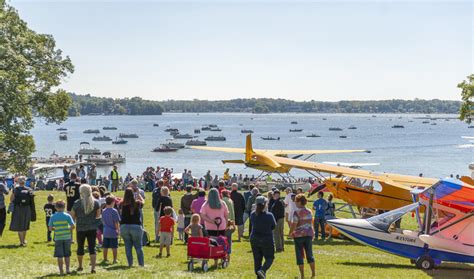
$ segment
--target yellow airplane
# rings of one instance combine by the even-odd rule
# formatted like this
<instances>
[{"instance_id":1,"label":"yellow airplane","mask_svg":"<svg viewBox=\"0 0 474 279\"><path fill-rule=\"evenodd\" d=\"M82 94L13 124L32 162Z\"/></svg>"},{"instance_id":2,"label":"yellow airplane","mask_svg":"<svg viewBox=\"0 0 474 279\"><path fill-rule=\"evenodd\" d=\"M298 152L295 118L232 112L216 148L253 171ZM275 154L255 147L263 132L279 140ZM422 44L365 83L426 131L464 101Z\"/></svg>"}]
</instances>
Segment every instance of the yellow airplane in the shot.
<instances>
[{"instance_id":1,"label":"yellow airplane","mask_svg":"<svg viewBox=\"0 0 474 279\"><path fill-rule=\"evenodd\" d=\"M284 155L295 154L329 154L359 152L368 152L365 150L254 150L252 146L251 135L247 135L245 149L237 148L213 147L192 147L201 150L240 153L245 153L245 160L223 160L224 163L240 163L253 168L269 172L287 173L293 168L306 170L310 172L325 173L331 174L336 176L323 177L324 186L333 193L335 198L341 199L351 205L367 208L387 210L395 209L413 202L410 191L415 187L420 188L429 187L439 180L438 179L404 175L389 173L378 173L365 170L356 169L313 162L289 158Z\"/></svg>"}]
</instances>

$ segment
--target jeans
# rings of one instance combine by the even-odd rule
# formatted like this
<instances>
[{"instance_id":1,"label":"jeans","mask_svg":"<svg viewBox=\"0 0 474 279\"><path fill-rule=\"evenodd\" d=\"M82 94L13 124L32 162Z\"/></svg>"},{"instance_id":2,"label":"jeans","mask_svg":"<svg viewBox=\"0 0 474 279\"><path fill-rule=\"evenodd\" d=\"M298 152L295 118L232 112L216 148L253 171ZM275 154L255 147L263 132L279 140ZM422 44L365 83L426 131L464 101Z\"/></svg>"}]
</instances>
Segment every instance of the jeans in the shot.
<instances>
[{"instance_id":1,"label":"jeans","mask_svg":"<svg viewBox=\"0 0 474 279\"><path fill-rule=\"evenodd\" d=\"M154 210L154 214L155 228L155 241L159 241L159 233L160 225L159 220L160 222L160 216L159 211Z\"/></svg>"},{"instance_id":2,"label":"jeans","mask_svg":"<svg viewBox=\"0 0 474 279\"><path fill-rule=\"evenodd\" d=\"M284 249L284 227L285 221L284 223L284 218L281 218L277 220L277 223L275 228L273 231L273 236L275 244L276 251L283 251Z\"/></svg>"},{"instance_id":3,"label":"jeans","mask_svg":"<svg viewBox=\"0 0 474 279\"><path fill-rule=\"evenodd\" d=\"M124 240L125 250L128 263L129 267L133 265L133 260L132 247L134 247L137 255L138 264L141 266L144 266L144 257L142 244L143 230L140 225L122 224L121 227L121 236Z\"/></svg>"},{"instance_id":4,"label":"jeans","mask_svg":"<svg viewBox=\"0 0 474 279\"><path fill-rule=\"evenodd\" d=\"M189 216L185 216L184 221L184 228L188 227L189 223L190 225L191 220L191 216L187 217ZM188 239L189 235L188 237L188 234L184 234L184 242L187 243Z\"/></svg>"},{"instance_id":5,"label":"jeans","mask_svg":"<svg viewBox=\"0 0 474 279\"><path fill-rule=\"evenodd\" d=\"M232 237L233 231L231 230L226 230L225 233L226 238L227 237L228 244L229 246L228 253L230 256L232 249L231 251L232 247Z\"/></svg>"},{"instance_id":6,"label":"jeans","mask_svg":"<svg viewBox=\"0 0 474 279\"><path fill-rule=\"evenodd\" d=\"M320 227L321 229L321 236L322 240L325 240L326 235L325 230L325 226L326 220L325 222L325 217L319 217L315 216L314 223L315 237L314 237L316 241L318 239L319 229Z\"/></svg>"},{"instance_id":7,"label":"jeans","mask_svg":"<svg viewBox=\"0 0 474 279\"><path fill-rule=\"evenodd\" d=\"M251 245L254 261L254 270L256 275L259 270L261 270L265 273L271 266L273 262L274 258L274 245L271 240L265 239L253 238L255 239L251 239ZM262 264L263 259L266 261Z\"/></svg>"},{"instance_id":8,"label":"jeans","mask_svg":"<svg viewBox=\"0 0 474 279\"><path fill-rule=\"evenodd\" d=\"M0 208L0 236L2 236L6 223L6 208Z\"/></svg>"},{"instance_id":9,"label":"jeans","mask_svg":"<svg viewBox=\"0 0 474 279\"><path fill-rule=\"evenodd\" d=\"M295 248L296 257L297 265L303 265L304 263L304 255L306 255L307 262L309 263L313 263L314 261L313 253L312 248L312 240L310 236L306 236L304 237L300 237L294 238L294 242Z\"/></svg>"}]
</instances>

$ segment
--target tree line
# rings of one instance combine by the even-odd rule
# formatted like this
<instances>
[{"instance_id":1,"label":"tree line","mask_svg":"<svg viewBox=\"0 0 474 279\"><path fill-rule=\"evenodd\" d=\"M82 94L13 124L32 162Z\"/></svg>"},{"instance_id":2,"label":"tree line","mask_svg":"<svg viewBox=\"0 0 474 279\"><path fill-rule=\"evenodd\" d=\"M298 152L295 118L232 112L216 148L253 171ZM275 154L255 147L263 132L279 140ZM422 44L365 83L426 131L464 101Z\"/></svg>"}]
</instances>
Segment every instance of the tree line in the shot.
<instances>
[{"instance_id":1,"label":"tree line","mask_svg":"<svg viewBox=\"0 0 474 279\"><path fill-rule=\"evenodd\" d=\"M391 100L369 101L340 101L336 102L310 101L295 101L283 99L259 98L224 100L211 101L207 100L181 100L151 101L142 99L138 97L119 99L96 97L89 95L83 95L71 94L72 104L69 110L69 116L96 114L148 115L158 115L164 112L190 112L194 113L215 112L236 112L259 113L283 113L287 112L306 113L424 113L428 114L433 113L458 113L461 105L459 101L440 100L436 99L430 100L423 100L419 99L411 100L399 100L395 99Z\"/></svg>"}]
</instances>

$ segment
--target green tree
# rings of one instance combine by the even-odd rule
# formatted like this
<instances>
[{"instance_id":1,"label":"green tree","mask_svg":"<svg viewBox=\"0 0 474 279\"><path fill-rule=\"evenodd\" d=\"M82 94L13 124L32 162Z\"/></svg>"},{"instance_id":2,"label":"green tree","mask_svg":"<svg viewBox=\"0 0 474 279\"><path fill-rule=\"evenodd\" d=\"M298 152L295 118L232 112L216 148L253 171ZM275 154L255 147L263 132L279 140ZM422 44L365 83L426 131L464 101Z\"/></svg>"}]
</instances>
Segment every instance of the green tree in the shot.
<instances>
[{"instance_id":1,"label":"green tree","mask_svg":"<svg viewBox=\"0 0 474 279\"><path fill-rule=\"evenodd\" d=\"M465 80L460 83L459 83L457 87L462 89L461 95L462 101L461 107L460 110L460 119L466 121L467 123L471 123L472 119L474 116L474 74L470 74L472 75L467 76L467 80Z\"/></svg>"},{"instance_id":2,"label":"green tree","mask_svg":"<svg viewBox=\"0 0 474 279\"><path fill-rule=\"evenodd\" d=\"M48 122L54 122L58 123L66 119L71 100L68 94L63 90L58 88L63 78L73 71L73 65L68 57L63 57L61 50L56 48L54 39L51 35L39 34L28 28L26 22L21 19L14 8L6 4L4 0L0 0L0 166L16 172L25 173L29 167L31 154L35 149L33 137L28 133L34 124L34 116L42 117Z\"/></svg>"}]
</instances>

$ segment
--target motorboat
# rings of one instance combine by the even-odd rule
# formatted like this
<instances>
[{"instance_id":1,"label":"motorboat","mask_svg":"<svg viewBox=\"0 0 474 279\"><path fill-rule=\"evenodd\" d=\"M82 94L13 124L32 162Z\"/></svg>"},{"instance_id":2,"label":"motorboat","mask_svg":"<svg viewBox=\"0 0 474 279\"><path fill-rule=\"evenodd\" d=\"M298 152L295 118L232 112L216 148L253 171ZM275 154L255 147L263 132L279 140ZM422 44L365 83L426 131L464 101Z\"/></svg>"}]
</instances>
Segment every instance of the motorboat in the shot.
<instances>
[{"instance_id":1,"label":"motorboat","mask_svg":"<svg viewBox=\"0 0 474 279\"><path fill-rule=\"evenodd\" d=\"M102 155L111 160L114 164L117 163L125 163L126 160L125 155L122 154L117 152L107 151L105 152L103 152Z\"/></svg>"},{"instance_id":2,"label":"motorboat","mask_svg":"<svg viewBox=\"0 0 474 279\"><path fill-rule=\"evenodd\" d=\"M99 149L91 147L89 142L81 142L80 145L80 149L78 152L79 155L100 155L101 153L101 151Z\"/></svg>"},{"instance_id":3,"label":"motorboat","mask_svg":"<svg viewBox=\"0 0 474 279\"><path fill-rule=\"evenodd\" d=\"M175 139L190 139L195 138L192 135L188 134L178 134L180 133L176 134L172 137Z\"/></svg>"},{"instance_id":4,"label":"motorboat","mask_svg":"<svg viewBox=\"0 0 474 279\"><path fill-rule=\"evenodd\" d=\"M99 165L112 165L125 162L125 157L120 154L116 153L108 152L104 152L103 154L99 155L91 155L88 157L84 159L87 163Z\"/></svg>"},{"instance_id":5,"label":"motorboat","mask_svg":"<svg viewBox=\"0 0 474 279\"><path fill-rule=\"evenodd\" d=\"M201 132L201 130L199 129L194 129L194 134L200 134Z\"/></svg>"},{"instance_id":6,"label":"motorboat","mask_svg":"<svg viewBox=\"0 0 474 279\"><path fill-rule=\"evenodd\" d=\"M122 138L118 138L118 140L116 137L115 141L112 141L112 144L124 144L128 143L128 141Z\"/></svg>"},{"instance_id":7,"label":"motorboat","mask_svg":"<svg viewBox=\"0 0 474 279\"><path fill-rule=\"evenodd\" d=\"M179 131L173 131L175 130L171 131L170 130L169 134L174 137L174 136L179 134Z\"/></svg>"},{"instance_id":8,"label":"motorboat","mask_svg":"<svg viewBox=\"0 0 474 279\"><path fill-rule=\"evenodd\" d=\"M294 125L298 124L298 122L296 121L292 121L291 124Z\"/></svg>"},{"instance_id":9,"label":"motorboat","mask_svg":"<svg viewBox=\"0 0 474 279\"><path fill-rule=\"evenodd\" d=\"M96 134L100 133L100 130L96 129L86 129L88 130L84 130L83 133L88 134Z\"/></svg>"},{"instance_id":10,"label":"motorboat","mask_svg":"<svg viewBox=\"0 0 474 279\"><path fill-rule=\"evenodd\" d=\"M219 132L223 130L217 127L211 127L209 131L215 132Z\"/></svg>"},{"instance_id":11,"label":"motorboat","mask_svg":"<svg viewBox=\"0 0 474 279\"><path fill-rule=\"evenodd\" d=\"M262 140L280 140L280 137L275 137L277 138L268 136L266 137L261 137Z\"/></svg>"},{"instance_id":12,"label":"motorboat","mask_svg":"<svg viewBox=\"0 0 474 279\"><path fill-rule=\"evenodd\" d=\"M132 133L132 134L121 133L120 132L119 137L124 138L138 138L140 137L136 134Z\"/></svg>"},{"instance_id":13,"label":"motorboat","mask_svg":"<svg viewBox=\"0 0 474 279\"><path fill-rule=\"evenodd\" d=\"M109 137L104 135L105 136L97 136L92 138L93 141L111 141L113 140Z\"/></svg>"},{"instance_id":14,"label":"motorboat","mask_svg":"<svg viewBox=\"0 0 474 279\"><path fill-rule=\"evenodd\" d=\"M152 152L175 152L179 149L177 148L173 148L166 145L160 145L160 146L153 149Z\"/></svg>"},{"instance_id":15,"label":"motorboat","mask_svg":"<svg viewBox=\"0 0 474 279\"><path fill-rule=\"evenodd\" d=\"M223 136L209 136L204 139L206 141L226 141L226 138Z\"/></svg>"},{"instance_id":16,"label":"motorboat","mask_svg":"<svg viewBox=\"0 0 474 279\"><path fill-rule=\"evenodd\" d=\"M404 128L404 126L402 125L393 125L392 128Z\"/></svg>"},{"instance_id":17,"label":"motorboat","mask_svg":"<svg viewBox=\"0 0 474 279\"><path fill-rule=\"evenodd\" d=\"M154 122L153 127L159 127L159 124L157 123L155 123Z\"/></svg>"},{"instance_id":18,"label":"motorboat","mask_svg":"<svg viewBox=\"0 0 474 279\"><path fill-rule=\"evenodd\" d=\"M330 126L329 131L343 131L343 129L338 127L331 127Z\"/></svg>"},{"instance_id":19,"label":"motorboat","mask_svg":"<svg viewBox=\"0 0 474 279\"><path fill-rule=\"evenodd\" d=\"M206 141L202 141L197 139L192 139L194 140L188 140L186 143L187 146L207 146L207 142Z\"/></svg>"},{"instance_id":20,"label":"motorboat","mask_svg":"<svg viewBox=\"0 0 474 279\"><path fill-rule=\"evenodd\" d=\"M431 123L432 127L433 126L437 125L437 123Z\"/></svg>"},{"instance_id":21,"label":"motorboat","mask_svg":"<svg viewBox=\"0 0 474 279\"><path fill-rule=\"evenodd\" d=\"M469 128L474 128L474 125L470 125L470 126L467 127Z\"/></svg>"},{"instance_id":22,"label":"motorboat","mask_svg":"<svg viewBox=\"0 0 474 279\"><path fill-rule=\"evenodd\" d=\"M357 129L357 127L355 126L351 126L347 128L351 130Z\"/></svg>"},{"instance_id":23,"label":"motorboat","mask_svg":"<svg viewBox=\"0 0 474 279\"><path fill-rule=\"evenodd\" d=\"M219 126L216 124L209 124L208 126L211 128L216 128Z\"/></svg>"},{"instance_id":24,"label":"motorboat","mask_svg":"<svg viewBox=\"0 0 474 279\"><path fill-rule=\"evenodd\" d=\"M104 129L102 130L117 130L117 127L106 126L102 128Z\"/></svg>"},{"instance_id":25,"label":"motorboat","mask_svg":"<svg viewBox=\"0 0 474 279\"><path fill-rule=\"evenodd\" d=\"M314 134L307 135L306 137L313 138L317 138L322 136L312 133Z\"/></svg>"},{"instance_id":26,"label":"motorboat","mask_svg":"<svg viewBox=\"0 0 474 279\"><path fill-rule=\"evenodd\" d=\"M66 131L69 129L61 127L56 129L58 131Z\"/></svg>"},{"instance_id":27,"label":"motorboat","mask_svg":"<svg viewBox=\"0 0 474 279\"><path fill-rule=\"evenodd\" d=\"M339 138L347 138L347 136L345 135L340 135Z\"/></svg>"},{"instance_id":28,"label":"motorboat","mask_svg":"<svg viewBox=\"0 0 474 279\"><path fill-rule=\"evenodd\" d=\"M204 126L200 129L203 131L210 131L211 129L212 128L208 126Z\"/></svg>"},{"instance_id":29,"label":"motorboat","mask_svg":"<svg viewBox=\"0 0 474 279\"><path fill-rule=\"evenodd\" d=\"M429 124L431 122L429 121L422 121L422 124Z\"/></svg>"},{"instance_id":30,"label":"motorboat","mask_svg":"<svg viewBox=\"0 0 474 279\"><path fill-rule=\"evenodd\" d=\"M68 140L68 137L66 132L60 132L59 136L59 140L64 141Z\"/></svg>"},{"instance_id":31,"label":"motorboat","mask_svg":"<svg viewBox=\"0 0 474 279\"><path fill-rule=\"evenodd\" d=\"M249 134L253 133L253 130L247 129L243 129L242 128L241 133Z\"/></svg>"},{"instance_id":32,"label":"motorboat","mask_svg":"<svg viewBox=\"0 0 474 279\"><path fill-rule=\"evenodd\" d=\"M394 210L366 219L336 219L326 221L332 226L348 237L363 244L400 256L408 258L420 269L429 270L445 261L449 262L474 263L474 185L456 179L448 178L439 181L429 188L421 190L414 189L412 192L415 202L418 197L418 201ZM418 224L418 231L406 230L396 228L396 222L409 213L414 214Z\"/></svg>"},{"instance_id":33,"label":"motorboat","mask_svg":"<svg viewBox=\"0 0 474 279\"><path fill-rule=\"evenodd\" d=\"M301 132L304 130L302 129L290 129L289 132Z\"/></svg>"},{"instance_id":34,"label":"motorboat","mask_svg":"<svg viewBox=\"0 0 474 279\"><path fill-rule=\"evenodd\" d=\"M165 144L162 145L164 145L171 148L181 149L185 148L185 145L184 144L172 141L170 141Z\"/></svg>"},{"instance_id":35,"label":"motorboat","mask_svg":"<svg viewBox=\"0 0 474 279\"><path fill-rule=\"evenodd\" d=\"M168 132L178 132L180 131L176 128L167 128L163 131Z\"/></svg>"}]
</instances>

